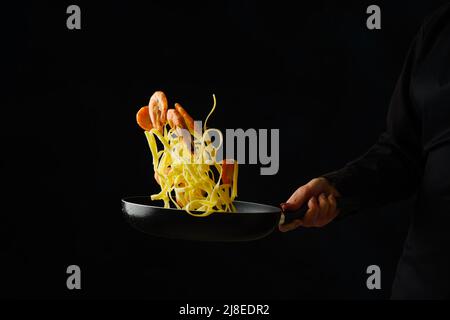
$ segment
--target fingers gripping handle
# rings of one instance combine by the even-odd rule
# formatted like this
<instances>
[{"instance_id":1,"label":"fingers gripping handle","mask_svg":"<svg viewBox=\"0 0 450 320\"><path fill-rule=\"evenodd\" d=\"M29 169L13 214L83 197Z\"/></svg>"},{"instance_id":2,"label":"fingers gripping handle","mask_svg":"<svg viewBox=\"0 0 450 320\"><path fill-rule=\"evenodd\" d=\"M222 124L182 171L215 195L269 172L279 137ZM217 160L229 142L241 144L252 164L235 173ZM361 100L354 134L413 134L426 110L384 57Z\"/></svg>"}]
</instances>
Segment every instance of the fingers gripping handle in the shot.
<instances>
[{"instance_id":1,"label":"fingers gripping handle","mask_svg":"<svg viewBox=\"0 0 450 320\"><path fill-rule=\"evenodd\" d=\"M283 212L285 216L284 223L282 224L287 224L297 219L301 219L304 217L308 210L308 205L309 204L305 203L298 210L292 211L285 211ZM337 206L337 207L341 212L344 211L349 211L356 210L358 206L357 202L354 201L349 199L341 198L336 198Z\"/></svg>"},{"instance_id":2,"label":"fingers gripping handle","mask_svg":"<svg viewBox=\"0 0 450 320\"><path fill-rule=\"evenodd\" d=\"M302 219L305 215L308 210L308 205L307 203L303 205L297 210L293 211L285 211L283 212L285 216L284 223L285 224L291 223L293 221L297 219Z\"/></svg>"}]
</instances>

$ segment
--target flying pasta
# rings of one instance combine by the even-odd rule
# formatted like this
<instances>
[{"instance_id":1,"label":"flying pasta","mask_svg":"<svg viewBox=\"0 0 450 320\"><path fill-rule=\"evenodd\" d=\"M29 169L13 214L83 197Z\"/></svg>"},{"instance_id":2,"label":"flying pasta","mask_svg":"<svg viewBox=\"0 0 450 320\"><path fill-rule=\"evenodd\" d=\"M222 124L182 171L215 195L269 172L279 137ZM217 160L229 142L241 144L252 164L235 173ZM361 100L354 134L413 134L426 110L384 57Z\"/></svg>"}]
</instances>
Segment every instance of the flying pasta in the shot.
<instances>
[{"instance_id":1,"label":"flying pasta","mask_svg":"<svg viewBox=\"0 0 450 320\"><path fill-rule=\"evenodd\" d=\"M204 123L203 131L195 126L192 118L180 104L176 103L174 109L168 109L167 98L163 92L157 91L152 95L148 106L142 107L136 115L138 125L144 130L153 159L154 176L161 188L160 192L151 196L151 200L163 200L165 208L175 207L184 210L193 216L202 217L207 216L214 212L229 212L236 211L233 202L237 195L238 163L233 160L224 160L220 163L216 162L217 150L222 143L222 133L217 129L207 128L207 121L214 111L216 106L216 100L213 94L214 104ZM219 144L211 139L213 131L220 139Z\"/></svg>"}]
</instances>

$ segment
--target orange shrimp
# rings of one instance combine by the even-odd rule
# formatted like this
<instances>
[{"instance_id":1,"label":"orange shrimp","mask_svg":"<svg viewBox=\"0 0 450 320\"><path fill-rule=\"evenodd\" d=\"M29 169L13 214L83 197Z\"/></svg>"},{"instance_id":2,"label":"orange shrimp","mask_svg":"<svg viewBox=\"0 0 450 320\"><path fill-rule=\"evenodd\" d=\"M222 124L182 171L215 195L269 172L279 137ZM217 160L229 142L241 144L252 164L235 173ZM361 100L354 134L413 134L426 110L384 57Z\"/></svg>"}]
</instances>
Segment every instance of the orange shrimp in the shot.
<instances>
[{"instance_id":1,"label":"orange shrimp","mask_svg":"<svg viewBox=\"0 0 450 320\"><path fill-rule=\"evenodd\" d=\"M222 161L222 173L221 178L223 183L226 184L231 184L233 180L234 170L234 160L229 159L225 159L223 160Z\"/></svg>"},{"instance_id":2,"label":"orange shrimp","mask_svg":"<svg viewBox=\"0 0 450 320\"><path fill-rule=\"evenodd\" d=\"M194 121L193 119L187 112L179 103L175 103L175 108L176 110L182 117L183 118L188 130L190 131L190 133L194 135Z\"/></svg>"},{"instance_id":3,"label":"orange shrimp","mask_svg":"<svg viewBox=\"0 0 450 320\"><path fill-rule=\"evenodd\" d=\"M169 109L167 112L167 123L168 121L170 127L172 128L181 129L186 129L187 127L183 118L179 112L177 110L173 109Z\"/></svg>"},{"instance_id":4,"label":"orange shrimp","mask_svg":"<svg viewBox=\"0 0 450 320\"><path fill-rule=\"evenodd\" d=\"M168 104L166 96L163 91L156 91L150 99L149 104L149 112L151 120L152 126L161 132L165 124L166 124Z\"/></svg>"},{"instance_id":5,"label":"orange shrimp","mask_svg":"<svg viewBox=\"0 0 450 320\"><path fill-rule=\"evenodd\" d=\"M177 135L183 140L186 146L192 153L193 149L193 142L189 133L187 129L186 123L181 115L177 110L173 109L169 109L167 113L167 123L168 121L170 127L176 130ZM184 133L183 130L187 130Z\"/></svg>"},{"instance_id":6,"label":"orange shrimp","mask_svg":"<svg viewBox=\"0 0 450 320\"><path fill-rule=\"evenodd\" d=\"M136 115L136 120L138 124L143 130L150 131L153 127L151 121L149 111L149 107L147 106L143 106L145 107L140 108Z\"/></svg>"}]
</instances>

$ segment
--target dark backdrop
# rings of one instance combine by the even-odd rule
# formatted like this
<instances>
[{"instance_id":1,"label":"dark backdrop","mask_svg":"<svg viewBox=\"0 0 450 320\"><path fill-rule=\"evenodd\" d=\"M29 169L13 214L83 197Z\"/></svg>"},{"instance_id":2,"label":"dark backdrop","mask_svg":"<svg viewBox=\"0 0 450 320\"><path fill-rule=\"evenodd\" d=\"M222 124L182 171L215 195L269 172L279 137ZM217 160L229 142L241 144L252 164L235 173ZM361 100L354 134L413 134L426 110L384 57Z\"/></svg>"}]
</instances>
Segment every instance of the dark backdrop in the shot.
<instances>
[{"instance_id":1,"label":"dark backdrop","mask_svg":"<svg viewBox=\"0 0 450 320\"><path fill-rule=\"evenodd\" d=\"M366 150L383 130L389 99L408 47L423 18L446 1L376 1L382 10L382 30L370 31L365 27L367 1L314 1L282 4L278 1L266 4L255 1L217 1L205 3L158 1L132 4L128 1L97 3L78 2L82 11L82 31L69 31L66 27L66 8L71 3L62 1L57 5L44 1L16 4L2 4L1 31L1 114L0 121L2 202L1 207L1 297L134 297L157 298L388 298L397 263L407 229L411 207L406 203L368 211L321 229L304 229L286 234L276 233L260 241L237 244L217 244L163 240L141 234L126 224L121 214L120 201L122 196L150 194L156 191L151 165L151 157L142 132L135 123L135 114L155 90L165 90L171 103L179 101L198 119L203 119L211 106L211 94L216 93L219 107L211 120L211 126L222 128L281 128L280 172L274 176L259 176L259 166L242 166L240 172L239 199L274 204L286 200L296 187L316 176L339 167ZM77 263L82 268L82 291L70 293L66 288L66 266ZM366 266L378 264L382 271L382 291L369 291L366 287Z\"/></svg>"}]
</instances>

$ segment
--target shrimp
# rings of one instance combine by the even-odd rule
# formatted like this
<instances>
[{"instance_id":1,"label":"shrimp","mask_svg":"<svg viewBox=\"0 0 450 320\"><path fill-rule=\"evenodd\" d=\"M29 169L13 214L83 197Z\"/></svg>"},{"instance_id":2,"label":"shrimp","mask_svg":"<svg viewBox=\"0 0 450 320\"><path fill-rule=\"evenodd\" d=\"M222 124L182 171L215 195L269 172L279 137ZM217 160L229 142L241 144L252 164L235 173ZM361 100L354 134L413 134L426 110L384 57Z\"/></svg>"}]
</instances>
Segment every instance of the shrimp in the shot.
<instances>
[{"instance_id":1,"label":"shrimp","mask_svg":"<svg viewBox=\"0 0 450 320\"><path fill-rule=\"evenodd\" d=\"M193 142L189 133L188 128L183 117L182 116L177 110L173 109L169 109L167 112L167 121L169 124L169 126L175 130L177 134L184 142L189 151L192 153L193 149Z\"/></svg>"},{"instance_id":2,"label":"shrimp","mask_svg":"<svg viewBox=\"0 0 450 320\"><path fill-rule=\"evenodd\" d=\"M234 170L235 165L235 161L231 159L224 159L222 162L222 173L221 178L223 183L226 184L230 184L233 182Z\"/></svg>"},{"instance_id":3,"label":"shrimp","mask_svg":"<svg viewBox=\"0 0 450 320\"><path fill-rule=\"evenodd\" d=\"M194 145L191 136L188 132L193 132L194 125L194 121L186 111L177 103L175 105L175 109L169 109L167 113L167 119L169 126L175 130L177 134L185 143L188 148L192 152L194 149ZM190 130L192 127L192 131Z\"/></svg>"},{"instance_id":4,"label":"shrimp","mask_svg":"<svg viewBox=\"0 0 450 320\"><path fill-rule=\"evenodd\" d=\"M145 107L140 108L136 115L136 119L138 124L142 129L146 131L150 131L153 127L151 121L149 113L149 109L148 106L143 106Z\"/></svg>"},{"instance_id":5,"label":"shrimp","mask_svg":"<svg viewBox=\"0 0 450 320\"><path fill-rule=\"evenodd\" d=\"M176 110L182 117L183 118L188 130L190 131L190 133L194 135L194 121L193 119L187 112L179 103L175 103L175 108Z\"/></svg>"},{"instance_id":6,"label":"shrimp","mask_svg":"<svg viewBox=\"0 0 450 320\"><path fill-rule=\"evenodd\" d=\"M167 123L168 121L170 127L172 128L181 129L187 129L187 127L183 118L179 112L177 110L173 109L169 109L167 112Z\"/></svg>"},{"instance_id":7,"label":"shrimp","mask_svg":"<svg viewBox=\"0 0 450 320\"><path fill-rule=\"evenodd\" d=\"M166 123L167 115L168 104L166 96L163 91L156 91L150 99L149 104L149 112L152 125L156 129L161 132Z\"/></svg>"}]
</instances>

